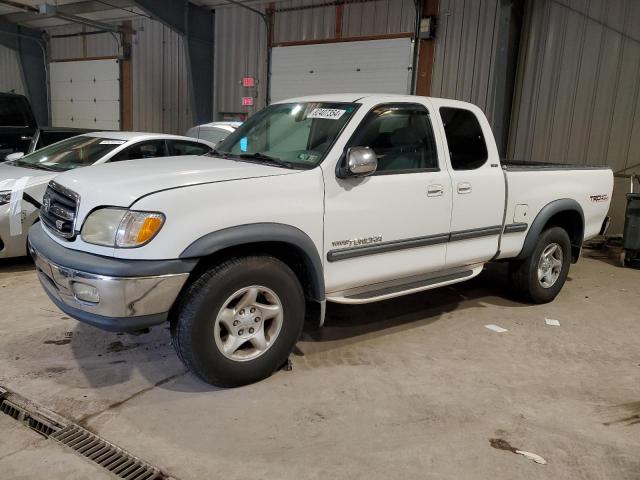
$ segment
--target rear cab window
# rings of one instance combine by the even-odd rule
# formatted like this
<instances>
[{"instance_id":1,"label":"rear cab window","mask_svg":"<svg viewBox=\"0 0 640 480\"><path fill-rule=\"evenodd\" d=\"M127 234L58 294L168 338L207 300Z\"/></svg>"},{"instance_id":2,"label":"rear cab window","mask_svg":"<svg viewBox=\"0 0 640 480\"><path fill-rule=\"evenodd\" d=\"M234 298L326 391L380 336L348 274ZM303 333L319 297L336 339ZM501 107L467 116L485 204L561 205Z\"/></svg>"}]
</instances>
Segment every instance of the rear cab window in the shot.
<instances>
[{"instance_id":1,"label":"rear cab window","mask_svg":"<svg viewBox=\"0 0 640 480\"><path fill-rule=\"evenodd\" d=\"M455 170L473 170L482 167L486 162L488 158L488 153L486 144L481 126L475 114L469 110L459 108L445 107L440 107L440 113L444 128L452 168Z\"/></svg>"}]
</instances>

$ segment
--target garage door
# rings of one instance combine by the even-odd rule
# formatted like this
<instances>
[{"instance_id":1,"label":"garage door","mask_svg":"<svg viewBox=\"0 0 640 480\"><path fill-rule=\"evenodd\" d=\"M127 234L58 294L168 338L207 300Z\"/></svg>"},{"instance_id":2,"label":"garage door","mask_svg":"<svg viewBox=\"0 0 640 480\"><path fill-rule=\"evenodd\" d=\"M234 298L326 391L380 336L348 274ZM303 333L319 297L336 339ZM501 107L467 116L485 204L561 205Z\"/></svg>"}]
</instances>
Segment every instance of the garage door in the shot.
<instances>
[{"instance_id":1,"label":"garage door","mask_svg":"<svg viewBox=\"0 0 640 480\"><path fill-rule=\"evenodd\" d=\"M120 90L119 75L120 69L117 59L106 59L102 60L53 62L50 66L52 122L53 126L63 127L86 128L101 130L120 130Z\"/></svg>"},{"instance_id":2,"label":"garage door","mask_svg":"<svg viewBox=\"0 0 640 480\"><path fill-rule=\"evenodd\" d=\"M408 94L410 87L412 52L412 43L410 38L389 39L292 46L274 47L272 53L271 101L275 101L299 96L315 94L360 92L377 93Z\"/></svg>"}]
</instances>

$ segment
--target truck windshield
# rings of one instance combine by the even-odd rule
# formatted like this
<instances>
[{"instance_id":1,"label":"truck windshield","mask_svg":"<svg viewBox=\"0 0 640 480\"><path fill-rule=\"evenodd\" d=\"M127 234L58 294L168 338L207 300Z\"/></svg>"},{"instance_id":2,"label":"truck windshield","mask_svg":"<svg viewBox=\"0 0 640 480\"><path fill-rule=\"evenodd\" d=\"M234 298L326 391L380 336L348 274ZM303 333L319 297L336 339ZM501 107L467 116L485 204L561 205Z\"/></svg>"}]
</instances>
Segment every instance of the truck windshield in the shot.
<instances>
[{"instance_id":1,"label":"truck windshield","mask_svg":"<svg viewBox=\"0 0 640 480\"><path fill-rule=\"evenodd\" d=\"M12 162L13 165L32 168L54 171L64 171L72 169L91 165L116 148L125 143L125 141L99 137L85 136L76 136L56 143L41 149Z\"/></svg>"},{"instance_id":2,"label":"truck windshield","mask_svg":"<svg viewBox=\"0 0 640 480\"><path fill-rule=\"evenodd\" d=\"M262 163L275 164L284 167L306 169L312 168L319 164L357 108L357 104L345 103L309 102L305 103L296 103L274 104L260 111L250 118L235 131L219 144L213 155L235 158Z\"/></svg>"}]
</instances>

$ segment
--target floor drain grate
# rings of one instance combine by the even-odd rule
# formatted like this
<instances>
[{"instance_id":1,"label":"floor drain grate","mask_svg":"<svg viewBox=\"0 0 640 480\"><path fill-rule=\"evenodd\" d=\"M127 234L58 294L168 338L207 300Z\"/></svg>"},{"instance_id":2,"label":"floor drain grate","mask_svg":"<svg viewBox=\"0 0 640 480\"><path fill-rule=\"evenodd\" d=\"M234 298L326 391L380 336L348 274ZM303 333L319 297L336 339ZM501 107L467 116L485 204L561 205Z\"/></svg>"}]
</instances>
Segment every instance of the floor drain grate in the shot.
<instances>
[{"instance_id":1,"label":"floor drain grate","mask_svg":"<svg viewBox=\"0 0 640 480\"><path fill-rule=\"evenodd\" d=\"M72 449L123 479L130 480L141 480L162 479L166 478L158 469L142 461L96 435L76 425L70 425L50 436L51 438Z\"/></svg>"},{"instance_id":2,"label":"floor drain grate","mask_svg":"<svg viewBox=\"0 0 640 480\"><path fill-rule=\"evenodd\" d=\"M44 436L72 449L81 455L109 471L119 478L127 480L174 480L159 469L141 460L122 449L81 427L66 420L54 413L40 407L26 399L8 391L0 387L0 412L17 420Z\"/></svg>"},{"instance_id":3,"label":"floor drain grate","mask_svg":"<svg viewBox=\"0 0 640 480\"><path fill-rule=\"evenodd\" d=\"M42 415L32 412L13 402L7 399L2 399L0 402L0 412L1 412L17 420L46 437L61 429L62 425L57 422Z\"/></svg>"}]
</instances>

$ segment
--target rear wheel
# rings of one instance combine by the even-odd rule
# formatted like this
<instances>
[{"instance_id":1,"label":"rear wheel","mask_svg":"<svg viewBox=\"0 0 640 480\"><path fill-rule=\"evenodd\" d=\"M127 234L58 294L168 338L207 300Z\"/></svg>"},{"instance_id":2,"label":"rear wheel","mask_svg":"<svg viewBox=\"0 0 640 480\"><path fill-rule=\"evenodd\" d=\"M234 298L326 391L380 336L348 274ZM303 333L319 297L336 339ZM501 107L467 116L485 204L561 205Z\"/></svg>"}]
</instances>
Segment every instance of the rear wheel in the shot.
<instances>
[{"instance_id":1,"label":"rear wheel","mask_svg":"<svg viewBox=\"0 0 640 480\"><path fill-rule=\"evenodd\" d=\"M267 377L284 364L300 335L303 326L305 306L303 292L296 276L287 265L272 257L258 257L233 258L207 271L189 287L184 296L172 325L173 343L178 355L189 370L208 383L223 387L231 387L251 383Z\"/></svg>"},{"instance_id":2,"label":"rear wheel","mask_svg":"<svg viewBox=\"0 0 640 480\"><path fill-rule=\"evenodd\" d=\"M553 227L542 232L531 255L526 259L510 262L510 274L513 286L519 296L532 303L546 303L551 301L558 295L564 284L568 274L571 258L571 246L569 237L566 231L560 227Z\"/></svg>"}]
</instances>

